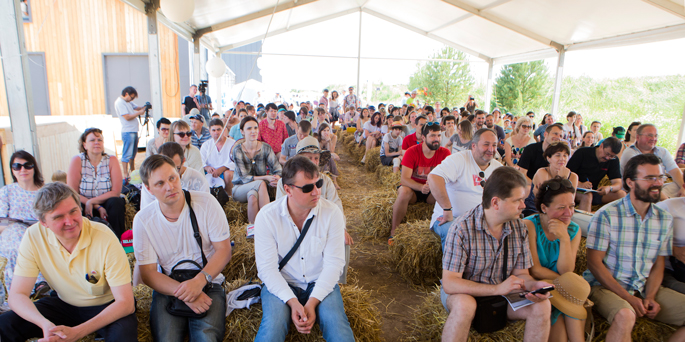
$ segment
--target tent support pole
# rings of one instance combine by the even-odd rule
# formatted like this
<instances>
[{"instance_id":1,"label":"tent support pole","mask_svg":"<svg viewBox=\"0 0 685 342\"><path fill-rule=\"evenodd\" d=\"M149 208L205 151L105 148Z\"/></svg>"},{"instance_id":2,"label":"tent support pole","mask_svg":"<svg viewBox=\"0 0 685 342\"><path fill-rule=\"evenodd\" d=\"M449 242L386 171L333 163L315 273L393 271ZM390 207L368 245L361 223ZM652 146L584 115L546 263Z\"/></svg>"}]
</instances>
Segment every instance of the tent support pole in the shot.
<instances>
[{"instance_id":1,"label":"tent support pole","mask_svg":"<svg viewBox=\"0 0 685 342\"><path fill-rule=\"evenodd\" d=\"M684 142L685 136L685 108L684 106L683 113L681 120L681 125L678 136L678 146Z\"/></svg>"},{"instance_id":2,"label":"tent support pole","mask_svg":"<svg viewBox=\"0 0 685 342\"><path fill-rule=\"evenodd\" d=\"M40 158L33 104L28 54L26 49L22 15L20 9L19 0L0 0L0 8L4 8L3 13L7 13L7 20L0 20L0 51L2 58L2 65L12 133L14 151L8 151L10 154L18 150L24 150L32 154L40 165ZM5 169L6 173L11 171ZM9 143L5 140L4 144Z\"/></svg>"},{"instance_id":3,"label":"tent support pole","mask_svg":"<svg viewBox=\"0 0 685 342\"><path fill-rule=\"evenodd\" d=\"M489 113L492 109L490 107L492 95L493 81L493 74L494 64L492 60L490 60L488 64L488 77L486 85L485 103L484 105L485 111Z\"/></svg>"},{"instance_id":4,"label":"tent support pole","mask_svg":"<svg viewBox=\"0 0 685 342\"><path fill-rule=\"evenodd\" d=\"M200 38L195 38L193 41L193 59L192 68L193 74L192 83L199 86L200 80Z\"/></svg>"},{"instance_id":5,"label":"tent support pole","mask_svg":"<svg viewBox=\"0 0 685 342\"><path fill-rule=\"evenodd\" d=\"M153 119L153 126L158 120L162 118L163 108L161 73L161 62L158 29L158 24L156 6L153 6L146 10L148 29L148 56L150 83L152 111ZM155 137L159 136L157 131L155 128L154 133ZM158 5L157 0L154 5Z\"/></svg>"},{"instance_id":6,"label":"tent support pole","mask_svg":"<svg viewBox=\"0 0 685 342\"><path fill-rule=\"evenodd\" d=\"M360 81L360 72L361 52L361 48L362 26L362 11L360 6L359 15L359 25L358 46L358 54L357 58L358 62L357 69L357 83L356 90L358 94L358 96L361 96Z\"/></svg>"},{"instance_id":7,"label":"tent support pole","mask_svg":"<svg viewBox=\"0 0 685 342\"><path fill-rule=\"evenodd\" d=\"M558 119L558 114L560 98L562 84L564 63L565 57L565 49L560 49L558 57L558 61L555 79L554 86L553 100L551 113L555 119Z\"/></svg>"}]
</instances>

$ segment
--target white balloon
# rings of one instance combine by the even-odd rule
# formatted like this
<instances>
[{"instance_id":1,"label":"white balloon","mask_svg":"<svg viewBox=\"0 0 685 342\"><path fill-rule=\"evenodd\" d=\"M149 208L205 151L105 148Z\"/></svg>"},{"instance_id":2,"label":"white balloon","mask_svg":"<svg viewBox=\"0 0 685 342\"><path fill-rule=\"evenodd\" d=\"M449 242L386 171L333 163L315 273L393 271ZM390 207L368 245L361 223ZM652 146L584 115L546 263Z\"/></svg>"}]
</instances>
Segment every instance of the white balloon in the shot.
<instances>
[{"instance_id":1,"label":"white balloon","mask_svg":"<svg viewBox=\"0 0 685 342\"><path fill-rule=\"evenodd\" d=\"M211 77L218 78L223 76L226 70L226 65L222 58L216 56L208 60L206 64L206 71Z\"/></svg>"},{"instance_id":2,"label":"white balloon","mask_svg":"<svg viewBox=\"0 0 685 342\"><path fill-rule=\"evenodd\" d=\"M175 22L184 22L188 20L192 17L194 11L195 5L195 0L161 0L160 4L160 8L163 14L169 19Z\"/></svg>"}]
</instances>

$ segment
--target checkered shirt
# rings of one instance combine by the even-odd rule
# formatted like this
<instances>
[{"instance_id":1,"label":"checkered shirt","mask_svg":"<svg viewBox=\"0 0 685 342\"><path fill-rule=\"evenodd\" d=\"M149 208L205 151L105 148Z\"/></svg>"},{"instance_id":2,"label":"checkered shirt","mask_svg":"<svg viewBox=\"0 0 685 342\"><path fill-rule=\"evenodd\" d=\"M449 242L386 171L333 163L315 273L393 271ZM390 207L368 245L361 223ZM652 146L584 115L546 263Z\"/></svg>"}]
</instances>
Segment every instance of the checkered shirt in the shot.
<instances>
[{"instance_id":1,"label":"checkered shirt","mask_svg":"<svg viewBox=\"0 0 685 342\"><path fill-rule=\"evenodd\" d=\"M644 220L635 210L629 194L622 199L612 202L599 209L593 216L588 227L587 248L606 252L603 263L622 287L628 291L643 291L648 276L658 256L670 256L672 248L673 224L673 218L668 212L652 204L648 210ZM593 286L600 284L588 269L584 274L584 278Z\"/></svg>"},{"instance_id":2,"label":"checkered shirt","mask_svg":"<svg viewBox=\"0 0 685 342\"><path fill-rule=\"evenodd\" d=\"M502 252L503 244L493 236L487 228L482 204L479 205L455 219L449 229L445 244L445 250L443 254L443 269L454 272L463 273L461 278L480 283L495 285L501 283L503 279L511 275L514 269L527 269L533 266L528 239L528 232L524 222L518 218L503 224L502 239L508 237L508 248L506 277L502 276L503 257Z\"/></svg>"}]
</instances>

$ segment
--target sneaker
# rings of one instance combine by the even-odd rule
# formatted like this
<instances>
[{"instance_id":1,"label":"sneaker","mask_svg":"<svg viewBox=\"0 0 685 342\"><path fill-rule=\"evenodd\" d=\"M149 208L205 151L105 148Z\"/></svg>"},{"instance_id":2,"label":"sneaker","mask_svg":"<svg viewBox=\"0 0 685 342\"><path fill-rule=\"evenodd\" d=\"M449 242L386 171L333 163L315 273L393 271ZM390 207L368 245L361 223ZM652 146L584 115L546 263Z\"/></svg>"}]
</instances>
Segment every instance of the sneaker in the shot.
<instances>
[{"instance_id":1,"label":"sneaker","mask_svg":"<svg viewBox=\"0 0 685 342\"><path fill-rule=\"evenodd\" d=\"M49 291L51 290L51 289L47 282L43 281L40 282L36 284L35 284L33 292L30 297L34 301L47 296Z\"/></svg>"},{"instance_id":2,"label":"sneaker","mask_svg":"<svg viewBox=\"0 0 685 342\"><path fill-rule=\"evenodd\" d=\"M249 224L246 229L246 237L249 238L253 238L254 234L254 224Z\"/></svg>"},{"instance_id":3,"label":"sneaker","mask_svg":"<svg viewBox=\"0 0 685 342\"><path fill-rule=\"evenodd\" d=\"M388 244L389 246L393 245L394 240L393 236L390 236L388 240Z\"/></svg>"}]
</instances>

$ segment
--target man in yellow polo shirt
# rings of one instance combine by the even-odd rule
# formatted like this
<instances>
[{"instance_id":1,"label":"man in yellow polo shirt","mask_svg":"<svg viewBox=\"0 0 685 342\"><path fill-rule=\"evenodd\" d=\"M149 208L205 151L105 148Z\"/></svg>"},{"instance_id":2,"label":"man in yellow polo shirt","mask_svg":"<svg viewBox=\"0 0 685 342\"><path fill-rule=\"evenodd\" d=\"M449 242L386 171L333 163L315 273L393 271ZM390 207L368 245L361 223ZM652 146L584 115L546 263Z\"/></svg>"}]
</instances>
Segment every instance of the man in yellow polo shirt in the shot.
<instances>
[{"instance_id":1,"label":"man in yellow polo shirt","mask_svg":"<svg viewBox=\"0 0 685 342\"><path fill-rule=\"evenodd\" d=\"M108 341L137 341L137 322L135 314L135 305L131 283L131 273L125 253L113 232L107 226L82 218L78 195L64 183L56 182L45 185L38 192L33 206L40 222L27 229L20 245L8 302L12 311L0 315L0 341L25 341L31 338L42 337L47 341L75 341L96 331ZM40 271L54 291L50 296L33 303L28 297Z\"/></svg>"}]
</instances>

